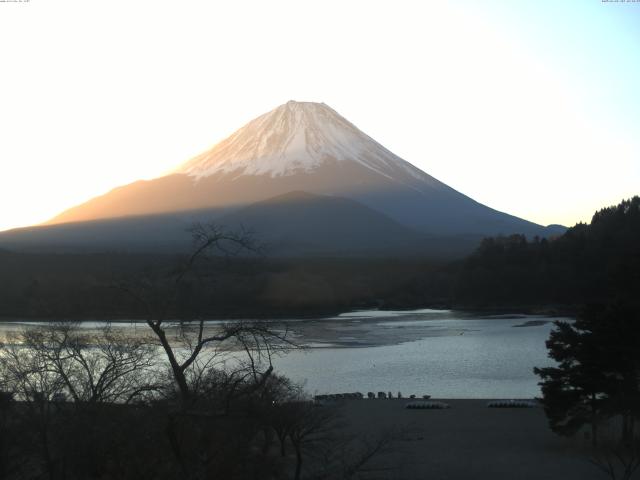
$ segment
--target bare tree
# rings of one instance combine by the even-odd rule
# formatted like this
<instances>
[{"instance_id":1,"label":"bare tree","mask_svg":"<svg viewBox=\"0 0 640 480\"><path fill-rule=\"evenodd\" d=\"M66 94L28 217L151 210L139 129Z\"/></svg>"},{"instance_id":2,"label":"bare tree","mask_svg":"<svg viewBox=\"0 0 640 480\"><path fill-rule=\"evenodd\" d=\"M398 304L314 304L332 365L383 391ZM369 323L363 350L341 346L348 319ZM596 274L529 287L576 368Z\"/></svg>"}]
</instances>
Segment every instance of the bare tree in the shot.
<instances>
[{"instance_id":1,"label":"bare tree","mask_svg":"<svg viewBox=\"0 0 640 480\"><path fill-rule=\"evenodd\" d=\"M194 243L193 252L176 268L170 270L159 278L145 277L141 283L120 283L119 288L131 296L144 309L146 323L158 340L167 358L171 372L179 391L183 405L187 405L191 400L204 371L212 365L212 361L223 351L241 351L247 354L248 364L244 363L233 373L237 380L242 383L249 375L257 386L262 384L273 371L271 360L273 354L294 346L287 337L287 332L277 331L266 321L240 321L226 322L209 327L200 313L190 320L181 319L173 343L167 328L173 326L169 319L170 314L183 315L176 306L180 293L189 281L198 286L200 291L206 290L203 286L212 275L212 252L218 258L227 258L235 256L244 251L253 254L261 252L251 232L245 230L230 232L214 224L195 224L190 230Z\"/></svg>"},{"instance_id":2,"label":"bare tree","mask_svg":"<svg viewBox=\"0 0 640 480\"><path fill-rule=\"evenodd\" d=\"M120 283L119 288L135 300L145 314L145 321L164 352L180 399L180 408L176 411L168 410L165 431L170 447L184 478L225 474L248 466L232 460L247 454L260 429L258 419L246 417L252 409L250 405L264 389L273 372L272 357L292 347L287 330L265 321L234 321L206 323L203 305L211 302L208 298L214 287L219 267L243 251L254 256L261 251L248 231L230 232L214 224L197 224L191 230L194 246L191 254L176 267L146 275L133 281ZM242 405L232 418L231 407L237 403Z\"/></svg>"},{"instance_id":3,"label":"bare tree","mask_svg":"<svg viewBox=\"0 0 640 480\"><path fill-rule=\"evenodd\" d=\"M51 323L47 327L25 330L15 339L28 354L34 367L40 369L44 375L56 380L63 387L55 393L58 398L64 396L78 403L128 403L164 387L158 378L155 348L147 338L120 332L108 325L96 331L84 332L74 323Z\"/></svg>"},{"instance_id":4,"label":"bare tree","mask_svg":"<svg viewBox=\"0 0 640 480\"><path fill-rule=\"evenodd\" d=\"M55 405L54 401L64 390L64 382L59 376L53 375L45 369L37 356L33 355L28 348L16 342L1 345L0 367L4 388L22 402L23 407L20 411L23 424L22 428L27 427L34 435L34 443L37 447L37 454L42 460L42 467L50 480L56 479L57 465L52 438L53 427L55 420Z\"/></svg>"},{"instance_id":5,"label":"bare tree","mask_svg":"<svg viewBox=\"0 0 640 480\"><path fill-rule=\"evenodd\" d=\"M84 332L74 324L53 323L39 328L26 329L8 338L8 342L0 345L0 376L4 390L14 396L19 402L19 408L15 409L22 436L33 436L31 443L39 447L31 459L41 457L43 470L51 479L64 477L66 461L70 455L69 444L79 438L71 432L83 431L86 435L95 422L96 416L94 410L85 408L91 405L120 403L125 404L157 391L162 385L156 381L158 369L155 363L155 348L141 337L133 337L119 333L108 326L95 332ZM81 426L79 414L90 421ZM74 415L68 410L72 404L76 407Z\"/></svg>"},{"instance_id":6,"label":"bare tree","mask_svg":"<svg viewBox=\"0 0 640 480\"><path fill-rule=\"evenodd\" d=\"M337 422L338 420L337 411L331 408L326 407L322 408L316 407L311 401L299 400L286 404L287 413L290 419L290 423L288 427L288 435L294 449L296 457L294 480L300 480L301 476L305 449L319 448L324 444L333 442L332 437L338 427Z\"/></svg>"},{"instance_id":7,"label":"bare tree","mask_svg":"<svg viewBox=\"0 0 640 480\"><path fill-rule=\"evenodd\" d=\"M279 414L273 427L281 441L282 456L285 452L284 445L287 436L295 452L294 480L303 479L303 465L307 471L306 478L321 479L348 479L363 478L383 472L385 478L392 468L388 465L374 465L375 460L391 451L392 444L399 435L397 431L391 430L369 438L346 433L345 424L341 417L339 407L319 406L301 396L292 401L281 404L277 410Z\"/></svg>"}]
</instances>

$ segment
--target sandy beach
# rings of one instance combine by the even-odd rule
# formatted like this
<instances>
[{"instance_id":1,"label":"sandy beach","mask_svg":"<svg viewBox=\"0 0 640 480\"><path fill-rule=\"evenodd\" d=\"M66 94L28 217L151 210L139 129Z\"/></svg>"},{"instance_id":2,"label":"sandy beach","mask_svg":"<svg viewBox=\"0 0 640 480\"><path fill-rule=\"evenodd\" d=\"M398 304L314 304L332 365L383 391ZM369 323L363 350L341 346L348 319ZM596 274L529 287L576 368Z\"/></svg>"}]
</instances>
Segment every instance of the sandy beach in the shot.
<instances>
[{"instance_id":1,"label":"sandy beach","mask_svg":"<svg viewBox=\"0 0 640 480\"><path fill-rule=\"evenodd\" d=\"M389 453L376 459L376 465L394 467L377 478L459 480L473 479L510 480L544 480L548 479L577 480L602 479L606 477L589 462L588 443L584 438L567 439L556 435L549 430L543 408L487 408L487 400L439 400L449 404L451 408L444 410L421 410L405 409L408 399L387 400L346 400L337 405L351 434L368 437L398 428L399 438Z\"/></svg>"}]
</instances>

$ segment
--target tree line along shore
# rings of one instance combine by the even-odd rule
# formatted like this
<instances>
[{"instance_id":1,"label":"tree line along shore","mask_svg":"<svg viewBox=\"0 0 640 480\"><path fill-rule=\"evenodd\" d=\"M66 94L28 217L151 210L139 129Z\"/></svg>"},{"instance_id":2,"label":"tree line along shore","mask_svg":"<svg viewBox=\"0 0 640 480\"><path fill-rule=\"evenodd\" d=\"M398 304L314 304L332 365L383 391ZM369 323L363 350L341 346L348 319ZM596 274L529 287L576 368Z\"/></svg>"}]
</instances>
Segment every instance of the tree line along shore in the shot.
<instances>
[{"instance_id":1,"label":"tree line along shore","mask_svg":"<svg viewBox=\"0 0 640 480\"><path fill-rule=\"evenodd\" d=\"M635 297L639 287L640 255L639 196L596 212L590 224L578 224L559 237L550 239L528 238L522 235L486 238L469 257L454 261L440 261L428 258L291 258L243 257L211 259L207 267L215 274L181 286L180 296L172 313L176 319L199 315L215 318L320 316L362 308L400 309L425 307L469 309L487 311L512 311L552 313L577 313L584 303ZM65 319L144 319L140 306L116 286L142 278L159 282L183 257L176 255L149 255L125 253L79 254L35 254L0 251L0 318Z\"/></svg>"}]
</instances>

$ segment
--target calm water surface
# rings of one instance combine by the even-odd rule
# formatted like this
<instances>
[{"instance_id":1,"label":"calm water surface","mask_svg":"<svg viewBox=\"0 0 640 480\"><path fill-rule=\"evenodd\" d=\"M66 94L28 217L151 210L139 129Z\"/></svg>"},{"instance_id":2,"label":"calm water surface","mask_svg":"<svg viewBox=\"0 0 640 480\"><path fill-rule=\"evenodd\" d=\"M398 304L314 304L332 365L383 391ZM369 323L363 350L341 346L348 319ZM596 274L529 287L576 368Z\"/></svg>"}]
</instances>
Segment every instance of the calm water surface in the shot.
<instances>
[{"instance_id":1,"label":"calm water surface","mask_svg":"<svg viewBox=\"0 0 640 480\"><path fill-rule=\"evenodd\" d=\"M288 325L296 339L310 348L295 351L274 360L275 369L297 381L304 382L309 393L328 393L381 391L402 392L403 396L428 394L440 398L531 398L540 394L537 377L532 372L533 367L551 365L545 346L553 321L561 318L517 315L483 316L448 310L417 310L397 312L365 311L349 313L329 318L313 320L291 320ZM0 323L0 335L34 325L26 322ZM143 324L119 323L113 325L133 332L147 332ZM82 328L98 328L103 324L96 322L82 322ZM209 322L209 328L215 329L219 322Z\"/></svg>"},{"instance_id":2,"label":"calm water surface","mask_svg":"<svg viewBox=\"0 0 640 480\"><path fill-rule=\"evenodd\" d=\"M545 343L555 318L536 316L502 316L484 317L453 311L422 310L410 312L357 312L326 320L326 327L317 331L308 327L305 335L316 347L303 352L297 351L275 361L275 366L294 379L305 382L309 392L326 393L382 391L402 392L404 396L428 394L441 398L531 398L540 394L537 377L532 372L533 366L546 366L554 363L548 358ZM338 341L331 342L331 331ZM315 328L322 326L322 321L317 321Z\"/></svg>"}]
</instances>

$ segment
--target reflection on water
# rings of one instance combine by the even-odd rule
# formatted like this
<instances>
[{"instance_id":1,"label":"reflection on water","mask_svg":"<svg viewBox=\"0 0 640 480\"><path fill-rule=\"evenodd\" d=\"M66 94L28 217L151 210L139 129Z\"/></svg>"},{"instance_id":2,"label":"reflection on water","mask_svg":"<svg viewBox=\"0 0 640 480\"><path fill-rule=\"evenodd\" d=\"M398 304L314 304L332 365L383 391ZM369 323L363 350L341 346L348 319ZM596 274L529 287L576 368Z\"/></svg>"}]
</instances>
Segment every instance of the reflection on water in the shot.
<instances>
[{"instance_id":1,"label":"reflection on water","mask_svg":"<svg viewBox=\"0 0 640 480\"><path fill-rule=\"evenodd\" d=\"M301 336L327 347L293 352L275 362L276 367L296 380L305 381L308 391L320 393L400 391L406 396L427 394L441 398L531 398L540 394L537 377L532 372L533 367L551 365L552 361L548 359L545 344L555 318L518 315L506 315L486 317L453 311L422 310L406 312L359 312L309 323Z\"/></svg>"},{"instance_id":2,"label":"reflection on water","mask_svg":"<svg viewBox=\"0 0 640 480\"><path fill-rule=\"evenodd\" d=\"M555 318L519 315L482 316L455 311L422 309L424 310L386 312L376 311L351 312L334 317L312 320L289 320L288 327L297 341L310 347L303 351L295 351L274 360L275 369L295 380L305 382L307 390L313 393L400 391L406 396L427 394L441 398L529 398L541 394L532 367L553 364L547 357L545 343ZM5 337L24 328L35 328L37 322L0 322L0 335ZM147 325L131 322L111 323L113 328L124 329L132 334L149 334ZM89 321L79 324L85 330L101 328L105 323ZM207 331L216 331L221 321L207 322ZM170 329L177 330L179 324L173 323Z\"/></svg>"}]
</instances>

